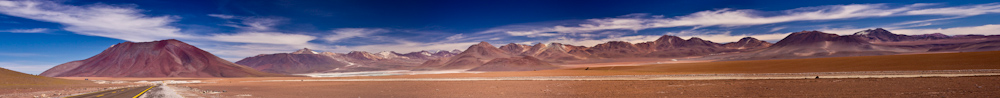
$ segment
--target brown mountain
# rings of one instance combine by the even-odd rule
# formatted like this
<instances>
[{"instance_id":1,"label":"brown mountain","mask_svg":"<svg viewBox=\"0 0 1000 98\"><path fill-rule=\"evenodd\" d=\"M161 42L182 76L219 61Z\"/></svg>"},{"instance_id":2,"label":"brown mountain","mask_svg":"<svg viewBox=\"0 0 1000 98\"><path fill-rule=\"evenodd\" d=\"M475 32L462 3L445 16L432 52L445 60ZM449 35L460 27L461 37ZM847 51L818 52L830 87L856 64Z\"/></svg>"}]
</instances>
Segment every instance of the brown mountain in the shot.
<instances>
[{"instance_id":1,"label":"brown mountain","mask_svg":"<svg viewBox=\"0 0 1000 98\"><path fill-rule=\"evenodd\" d=\"M587 49L586 52L595 56L600 57L612 58L629 57L636 57L640 56L645 53L648 53L648 50L632 44L628 42L620 41L613 41L609 42L596 45L593 47ZM578 52L574 54L587 54L585 53L579 53L579 50Z\"/></svg>"},{"instance_id":2,"label":"brown mountain","mask_svg":"<svg viewBox=\"0 0 1000 98\"><path fill-rule=\"evenodd\" d=\"M904 49L890 46L876 45L872 44L863 37L850 35L848 36L844 36L816 31L802 31L793 33L769 47L759 52L753 54L753 58L759 59L776 58L801 58L824 57L847 56L881 55L893 54L897 54L901 52L910 52L913 50Z\"/></svg>"},{"instance_id":3,"label":"brown mountain","mask_svg":"<svg viewBox=\"0 0 1000 98\"><path fill-rule=\"evenodd\" d=\"M432 60L425 62L418 68L415 70L430 70L453 69L469 69L474 68L480 66L486 62L493 59L498 58L506 58L514 56L510 53L509 53L494 46L486 42L482 42L471 46L463 52L459 54L449 58L440 59L436 60Z\"/></svg>"},{"instance_id":4,"label":"brown mountain","mask_svg":"<svg viewBox=\"0 0 1000 98\"><path fill-rule=\"evenodd\" d=\"M372 54L368 52L362 51L352 51L347 54L346 53L346 57L354 59L363 60L369 60L373 61L377 60L386 59L379 56Z\"/></svg>"},{"instance_id":5,"label":"brown mountain","mask_svg":"<svg viewBox=\"0 0 1000 98\"><path fill-rule=\"evenodd\" d=\"M653 51L646 56L649 57L673 57L696 56L706 55L710 54L723 52L732 51L731 49L726 49L720 44L709 41L704 40L700 38L694 37L687 40L681 40L680 38L673 36L666 35L657 40L652 43L652 47Z\"/></svg>"},{"instance_id":6,"label":"brown mountain","mask_svg":"<svg viewBox=\"0 0 1000 98\"><path fill-rule=\"evenodd\" d=\"M291 53L293 54L319 54L319 53L307 48L303 48L303 49L298 50L294 52Z\"/></svg>"},{"instance_id":7,"label":"brown mountain","mask_svg":"<svg viewBox=\"0 0 1000 98\"><path fill-rule=\"evenodd\" d=\"M541 70L556 69L560 66L553 65L545 62L536 58L529 56L523 56L521 57L499 58L491 60L478 67L468 70L471 71L526 71Z\"/></svg>"},{"instance_id":8,"label":"brown mountain","mask_svg":"<svg viewBox=\"0 0 1000 98\"><path fill-rule=\"evenodd\" d=\"M951 37L940 33L930 34L919 35L911 36L899 34L895 34L887 30L881 28L877 28L875 29L870 29L857 32L853 34L853 36L857 36L861 38L870 42L895 42L904 41L925 40L929 40L944 39L951 38Z\"/></svg>"},{"instance_id":9,"label":"brown mountain","mask_svg":"<svg viewBox=\"0 0 1000 98\"><path fill-rule=\"evenodd\" d=\"M576 51L570 50L568 54L581 55L589 54L594 57L611 58L622 58L645 57L653 57L655 58L672 57L697 56L723 52L738 51L738 49L730 49L720 44L694 37L690 39L685 40L675 36L665 35L654 41L633 44L621 41L613 41L596 45L593 47L588 48L584 47L573 47L577 49L586 49L586 52L582 51Z\"/></svg>"},{"instance_id":10,"label":"brown mountain","mask_svg":"<svg viewBox=\"0 0 1000 98\"><path fill-rule=\"evenodd\" d=\"M509 53L518 54L524 53L524 52L528 51L529 47L533 47L529 45L516 44L514 43L509 43L509 44L499 47L499 49L503 50Z\"/></svg>"},{"instance_id":11,"label":"brown mountain","mask_svg":"<svg viewBox=\"0 0 1000 98\"><path fill-rule=\"evenodd\" d=\"M291 53L264 54L252 57L248 57L234 63L244 65L245 65L261 71L275 73L291 74L306 73L310 73L321 72L331 70L342 67L348 65L348 63L343 62L336 60L332 57L320 54L315 54L315 52L307 48Z\"/></svg>"},{"instance_id":12,"label":"brown mountain","mask_svg":"<svg viewBox=\"0 0 1000 98\"><path fill-rule=\"evenodd\" d=\"M762 41L752 37L745 37L736 42L727 43L722 45L722 46L730 49L745 50L753 50L766 48L771 46L772 44L765 41Z\"/></svg>"},{"instance_id":13,"label":"brown mountain","mask_svg":"<svg viewBox=\"0 0 1000 98\"><path fill-rule=\"evenodd\" d=\"M224 60L198 48L177 40L172 39L149 42L126 42L117 44L90 58L76 62L76 61L54 67L59 69L51 69L44 74L51 76L62 77L251 77L274 76L288 76L286 75L275 74L258 71L248 67L240 65ZM71 70L60 71L63 67ZM70 67L78 66L74 68Z\"/></svg>"},{"instance_id":14,"label":"brown mountain","mask_svg":"<svg viewBox=\"0 0 1000 98\"><path fill-rule=\"evenodd\" d=\"M72 61L67 63L61 64L47 70L40 74L38 75L43 76L52 77L56 77L56 75L63 73L61 72L66 72L70 70L74 69L80 66L84 62L81 60L77 60L79 61Z\"/></svg>"},{"instance_id":15,"label":"brown mountain","mask_svg":"<svg viewBox=\"0 0 1000 98\"><path fill-rule=\"evenodd\" d=\"M583 59L586 57L580 57L576 55L571 54L568 52L572 49L576 49L577 48L571 45L566 45L559 43L557 43L543 44L540 43L535 45L531 46L531 48L524 52L519 55L528 56L530 56L538 58L545 60L551 61L572 60L576 60Z\"/></svg>"}]
</instances>

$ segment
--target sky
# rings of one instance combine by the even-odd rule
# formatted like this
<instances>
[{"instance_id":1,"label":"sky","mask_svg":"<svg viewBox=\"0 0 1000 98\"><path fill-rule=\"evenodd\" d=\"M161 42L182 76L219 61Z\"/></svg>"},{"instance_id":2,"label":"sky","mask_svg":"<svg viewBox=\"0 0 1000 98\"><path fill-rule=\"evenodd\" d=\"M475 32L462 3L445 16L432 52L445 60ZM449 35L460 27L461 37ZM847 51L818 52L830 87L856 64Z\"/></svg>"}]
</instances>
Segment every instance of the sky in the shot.
<instances>
[{"instance_id":1,"label":"sky","mask_svg":"<svg viewBox=\"0 0 1000 98\"><path fill-rule=\"evenodd\" d=\"M609 41L645 42L654 40L663 35L672 35L687 38L696 37L719 43L726 43L736 41L743 37L753 37L774 43L792 32L811 30L847 35L866 29L883 28L895 33L912 35L938 33L949 35L979 34L988 35L1000 34L1000 3L988 0L805 0L765 1L743 0L499 0L326 0L64 0L46 1L0 0L0 67L30 74L38 74L56 65L93 56L115 44L128 41L144 42L168 39L177 39L198 47L229 61L237 61L243 58L260 54L287 53L303 48L340 53L355 51L379 52L384 51L408 52L464 49L483 40L499 46L508 43L529 44L554 42L582 46L591 46Z\"/></svg>"}]
</instances>

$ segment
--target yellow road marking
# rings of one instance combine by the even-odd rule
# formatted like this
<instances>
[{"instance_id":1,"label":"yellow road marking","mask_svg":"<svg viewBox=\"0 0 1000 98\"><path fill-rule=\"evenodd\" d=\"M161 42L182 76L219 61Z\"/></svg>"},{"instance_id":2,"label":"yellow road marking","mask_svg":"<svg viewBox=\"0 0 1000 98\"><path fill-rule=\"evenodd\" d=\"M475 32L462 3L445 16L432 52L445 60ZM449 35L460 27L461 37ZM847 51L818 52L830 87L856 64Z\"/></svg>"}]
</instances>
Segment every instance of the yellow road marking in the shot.
<instances>
[{"instance_id":1,"label":"yellow road marking","mask_svg":"<svg viewBox=\"0 0 1000 98\"><path fill-rule=\"evenodd\" d=\"M100 97L105 95L103 94L99 95L95 97Z\"/></svg>"},{"instance_id":2,"label":"yellow road marking","mask_svg":"<svg viewBox=\"0 0 1000 98\"><path fill-rule=\"evenodd\" d=\"M156 86L150 86L152 87L148 88L145 90L136 95L137 96L131 97L133 98L137 98L146 92L150 89Z\"/></svg>"}]
</instances>

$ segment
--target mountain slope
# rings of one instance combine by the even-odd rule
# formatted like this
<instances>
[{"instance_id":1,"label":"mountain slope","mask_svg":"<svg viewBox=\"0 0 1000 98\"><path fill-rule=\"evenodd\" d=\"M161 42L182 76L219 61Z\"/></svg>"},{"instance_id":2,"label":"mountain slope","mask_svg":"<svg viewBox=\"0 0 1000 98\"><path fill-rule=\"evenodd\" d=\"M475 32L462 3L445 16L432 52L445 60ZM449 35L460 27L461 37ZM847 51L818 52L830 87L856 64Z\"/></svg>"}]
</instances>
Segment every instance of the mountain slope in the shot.
<instances>
[{"instance_id":1,"label":"mountain slope","mask_svg":"<svg viewBox=\"0 0 1000 98\"><path fill-rule=\"evenodd\" d=\"M64 84L92 84L92 82L86 81L81 81L69 80L40 76L32 75L19 72L10 70L4 68L0 68L0 82L0 86L11 85L41 85Z\"/></svg>"},{"instance_id":2,"label":"mountain slope","mask_svg":"<svg viewBox=\"0 0 1000 98\"><path fill-rule=\"evenodd\" d=\"M882 55L895 54L903 52L913 52L913 50L903 49L895 47L878 45L871 44L871 43L862 37L858 36L841 36L834 34L826 33L818 31L802 31L793 33L769 47L759 52L752 54L752 59L786 58L802 58L825 57L848 56Z\"/></svg>"},{"instance_id":3,"label":"mountain slope","mask_svg":"<svg viewBox=\"0 0 1000 98\"><path fill-rule=\"evenodd\" d=\"M260 55L252 57L248 57L236 62L236 64L245 65L261 71L275 73L293 74L304 73L309 73L326 71L342 67L348 65L348 63L338 61L331 57L319 54L314 54L311 50L304 49L291 53L283 53ZM310 51L308 52L298 52L300 51Z\"/></svg>"},{"instance_id":4,"label":"mountain slope","mask_svg":"<svg viewBox=\"0 0 1000 98\"><path fill-rule=\"evenodd\" d=\"M80 61L81 64L73 69L60 72L59 69L51 69L44 74L60 77L252 77L275 76L288 76L284 75L261 72L245 66L229 62L196 47L174 39L163 40L150 42L126 42L117 44L90 58ZM72 66L57 66L54 68L67 67ZM74 65L72 64L62 64L65 65Z\"/></svg>"},{"instance_id":5,"label":"mountain slope","mask_svg":"<svg viewBox=\"0 0 1000 98\"><path fill-rule=\"evenodd\" d=\"M486 42L482 42L471 46L463 52L452 57L443 59L433 60L428 61L422 64L421 63L421 67L415 70L431 70L454 69L469 69L474 68L480 66L486 62L493 59L498 58L505 58L512 57L513 54L509 53L494 46Z\"/></svg>"},{"instance_id":6,"label":"mountain slope","mask_svg":"<svg viewBox=\"0 0 1000 98\"><path fill-rule=\"evenodd\" d=\"M745 37L736 42L728 43L722 45L722 46L730 49L745 50L750 50L761 49L769 47L774 44L763 41L762 41L752 37Z\"/></svg>"}]
</instances>

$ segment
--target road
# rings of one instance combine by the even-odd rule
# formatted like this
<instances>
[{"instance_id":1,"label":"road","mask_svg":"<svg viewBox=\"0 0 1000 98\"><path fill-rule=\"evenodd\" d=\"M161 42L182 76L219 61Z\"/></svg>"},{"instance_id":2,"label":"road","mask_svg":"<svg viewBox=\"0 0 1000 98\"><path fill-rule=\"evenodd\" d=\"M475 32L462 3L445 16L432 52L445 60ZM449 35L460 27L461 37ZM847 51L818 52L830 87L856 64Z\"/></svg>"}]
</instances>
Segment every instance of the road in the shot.
<instances>
[{"instance_id":1,"label":"road","mask_svg":"<svg viewBox=\"0 0 1000 98\"><path fill-rule=\"evenodd\" d=\"M66 97L69 98L132 98L134 97L154 86L142 86L140 87L133 87L116 89L103 91L74 96Z\"/></svg>"}]
</instances>

